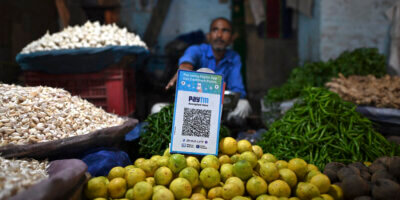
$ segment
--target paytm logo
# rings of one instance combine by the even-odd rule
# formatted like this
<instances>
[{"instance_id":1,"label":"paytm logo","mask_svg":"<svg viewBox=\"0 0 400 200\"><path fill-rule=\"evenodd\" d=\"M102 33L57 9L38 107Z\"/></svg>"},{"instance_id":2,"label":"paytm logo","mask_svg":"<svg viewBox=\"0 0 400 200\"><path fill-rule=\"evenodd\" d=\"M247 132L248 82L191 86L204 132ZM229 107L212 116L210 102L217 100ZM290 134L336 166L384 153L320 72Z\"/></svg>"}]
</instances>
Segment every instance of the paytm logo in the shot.
<instances>
[{"instance_id":1,"label":"paytm logo","mask_svg":"<svg viewBox=\"0 0 400 200\"><path fill-rule=\"evenodd\" d=\"M201 97L189 96L189 102L202 103L208 104L209 102L209 98L203 97Z\"/></svg>"}]
</instances>

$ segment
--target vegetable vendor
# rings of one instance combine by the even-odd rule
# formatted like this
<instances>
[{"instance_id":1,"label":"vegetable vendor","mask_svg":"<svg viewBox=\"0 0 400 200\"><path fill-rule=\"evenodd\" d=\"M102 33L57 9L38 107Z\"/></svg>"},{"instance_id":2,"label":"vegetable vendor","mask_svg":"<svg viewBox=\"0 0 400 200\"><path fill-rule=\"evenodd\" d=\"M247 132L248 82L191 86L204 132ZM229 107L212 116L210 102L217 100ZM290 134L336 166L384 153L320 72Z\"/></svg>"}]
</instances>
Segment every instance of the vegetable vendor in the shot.
<instances>
[{"instance_id":1,"label":"vegetable vendor","mask_svg":"<svg viewBox=\"0 0 400 200\"><path fill-rule=\"evenodd\" d=\"M218 74L223 75L226 85L226 89L235 92L240 93L240 99L235 109L227 115L228 120L232 119L242 121L251 113L251 108L249 102L245 98L247 95L243 84L243 80L240 72L242 67L240 55L236 52L227 48L233 43L233 31L231 22L228 19L220 17L213 20L210 25L210 31L207 35L208 44L203 44L190 46L179 60L179 69L184 70L197 70L201 68L207 68ZM176 84L177 76L177 72L165 87L166 90L172 87Z\"/></svg>"}]
</instances>

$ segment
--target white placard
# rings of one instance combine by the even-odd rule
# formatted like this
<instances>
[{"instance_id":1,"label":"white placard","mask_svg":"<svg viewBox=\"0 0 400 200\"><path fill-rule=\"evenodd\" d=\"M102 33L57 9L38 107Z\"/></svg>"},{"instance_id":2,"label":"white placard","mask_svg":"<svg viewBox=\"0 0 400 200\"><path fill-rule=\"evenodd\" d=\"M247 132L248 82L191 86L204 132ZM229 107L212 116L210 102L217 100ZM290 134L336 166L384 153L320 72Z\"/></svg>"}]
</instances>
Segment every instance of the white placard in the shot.
<instances>
[{"instance_id":1,"label":"white placard","mask_svg":"<svg viewBox=\"0 0 400 200\"><path fill-rule=\"evenodd\" d=\"M209 154L214 155L218 155L218 146L222 104L223 86L223 79L221 75L199 72L179 70L176 89L174 113L172 129L170 151L171 153L194 154L205 155Z\"/></svg>"}]
</instances>

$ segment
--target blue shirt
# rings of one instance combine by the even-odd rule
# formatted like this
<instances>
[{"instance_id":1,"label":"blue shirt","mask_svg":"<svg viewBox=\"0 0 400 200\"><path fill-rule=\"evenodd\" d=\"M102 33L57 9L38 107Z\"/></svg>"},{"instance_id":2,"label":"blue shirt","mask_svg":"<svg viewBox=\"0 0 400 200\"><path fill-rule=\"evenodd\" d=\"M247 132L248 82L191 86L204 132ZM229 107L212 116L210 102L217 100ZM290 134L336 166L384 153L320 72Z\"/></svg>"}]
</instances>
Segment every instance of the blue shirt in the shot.
<instances>
[{"instance_id":1,"label":"blue shirt","mask_svg":"<svg viewBox=\"0 0 400 200\"><path fill-rule=\"evenodd\" d=\"M246 98L246 91L245 91L241 74L241 60L239 54L232 50L227 50L223 58L219 62L216 66L216 61L213 53L211 45L207 44L202 44L200 45L195 45L191 46L186 50L184 54L179 60L179 65L186 62L192 64L195 70L202 68L208 68L214 71L215 73L223 75L224 81L226 84L227 89L241 94L241 98Z\"/></svg>"}]
</instances>

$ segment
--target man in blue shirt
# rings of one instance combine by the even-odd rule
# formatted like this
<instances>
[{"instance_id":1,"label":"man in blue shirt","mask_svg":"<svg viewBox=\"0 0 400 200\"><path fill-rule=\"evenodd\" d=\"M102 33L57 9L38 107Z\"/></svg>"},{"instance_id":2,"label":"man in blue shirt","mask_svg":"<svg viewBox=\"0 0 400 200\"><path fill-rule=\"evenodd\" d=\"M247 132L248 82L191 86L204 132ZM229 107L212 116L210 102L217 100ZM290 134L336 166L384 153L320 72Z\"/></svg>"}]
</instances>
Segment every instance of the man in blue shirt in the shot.
<instances>
[{"instance_id":1,"label":"man in blue shirt","mask_svg":"<svg viewBox=\"0 0 400 200\"><path fill-rule=\"evenodd\" d=\"M228 49L228 47L233 41L233 32L231 22L225 18L220 17L213 20L210 26L210 31L207 35L208 44L194 45L189 47L179 61L179 69L186 70L197 70L201 68L207 68L218 74L222 74L226 83L226 89L231 91L240 93L240 99L237 106L234 111L228 114L228 118L235 117L245 118L251 111L248 101L244 99L246 97L246 93L240 71L241 71L241 60L239 54L232 50ZM172 78L165 88L168 89L175 85L177 78L177 74Z\"/></svg>"},{"instance_id":2,"label":"man in blue shirt","mask_svg":"<svg viewBox=\"0 0 400 200\"><path fill-rule=\"evenodd\" d=\"M210 26L210 33L206 34L209 44L194 45L189 47L184 54L179 60L179 69L188 70L197 70L201 68L208 68L218 74L222 74L226 83L227 90L229 90L240 93L241 98L246 98L246 92L243 83L241 73L241 60L239 55L234 51L226 48L233 42L232 35L232 27L230 21L224 18L218 18L213 20ZM169 82L166 87L167 90L176 83L177 75L177 73Z\"/></svg>"}]
</instances>

